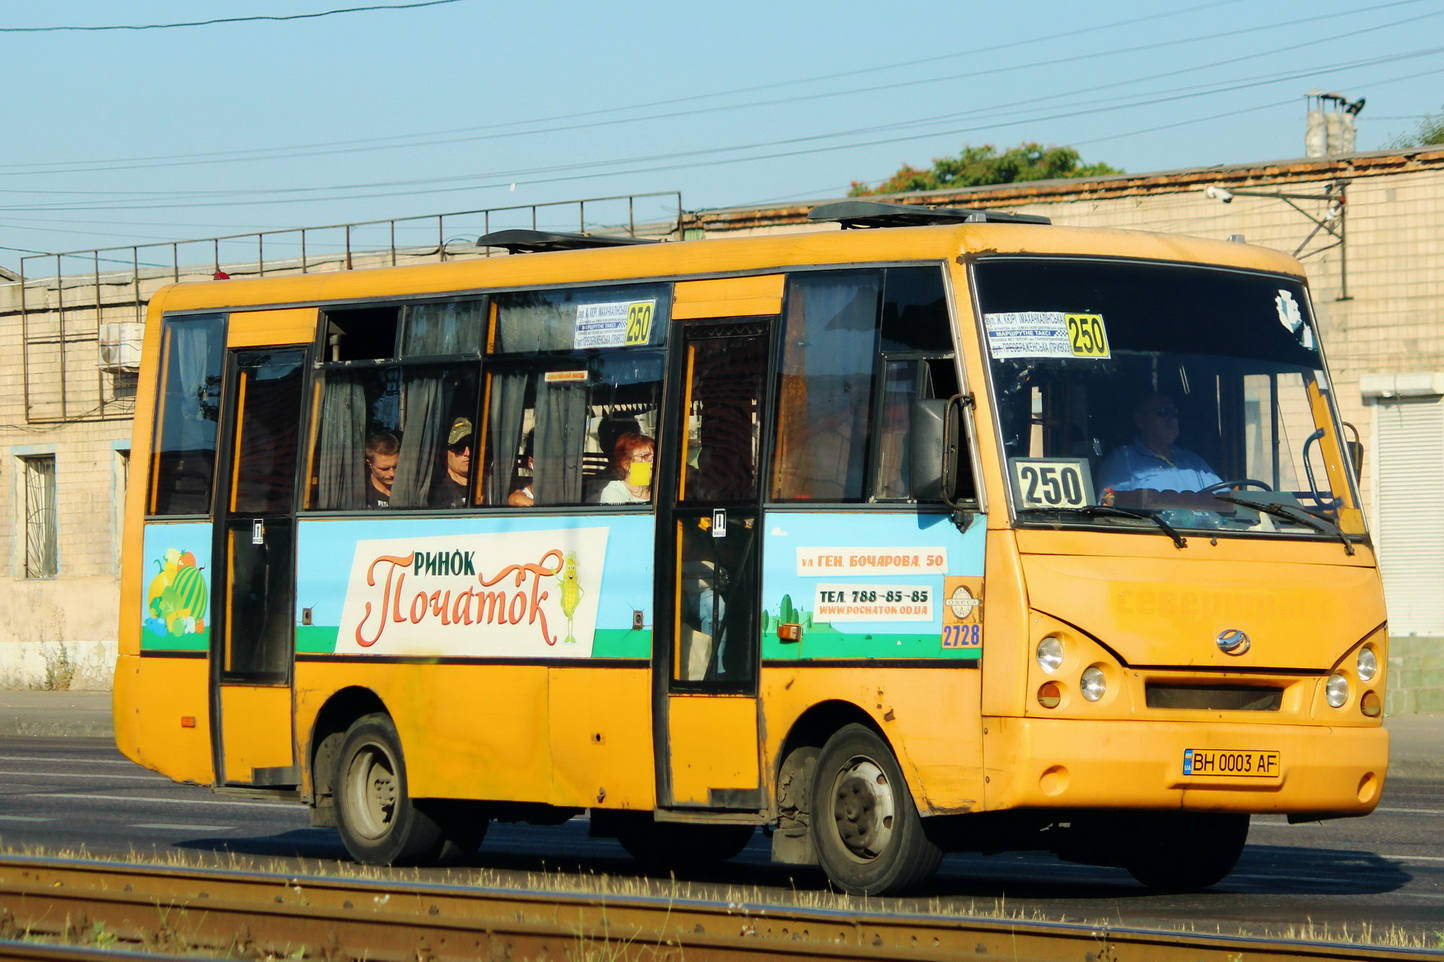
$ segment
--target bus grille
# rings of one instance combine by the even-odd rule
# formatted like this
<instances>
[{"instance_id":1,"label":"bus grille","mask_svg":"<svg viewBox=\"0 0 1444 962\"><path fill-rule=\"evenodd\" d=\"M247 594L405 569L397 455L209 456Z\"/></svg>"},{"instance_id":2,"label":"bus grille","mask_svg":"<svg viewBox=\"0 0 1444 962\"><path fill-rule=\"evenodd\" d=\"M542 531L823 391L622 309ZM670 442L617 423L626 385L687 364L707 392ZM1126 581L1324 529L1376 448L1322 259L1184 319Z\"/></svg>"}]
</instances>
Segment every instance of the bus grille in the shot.
<instances>
[{"instance_id":1,"label":"bus grille","mask_svg":"<svg viewBox=\"0 0 1444 962\"><path fill-rule=\"evenodd\" d=\"M1281 706L1283 689L1271 687L1234 686L1203 687L1160 684L1147 684L1146 689L1146 704L1148 708L1238 711L1278 711Z\"/></svg>"}]
</instances>

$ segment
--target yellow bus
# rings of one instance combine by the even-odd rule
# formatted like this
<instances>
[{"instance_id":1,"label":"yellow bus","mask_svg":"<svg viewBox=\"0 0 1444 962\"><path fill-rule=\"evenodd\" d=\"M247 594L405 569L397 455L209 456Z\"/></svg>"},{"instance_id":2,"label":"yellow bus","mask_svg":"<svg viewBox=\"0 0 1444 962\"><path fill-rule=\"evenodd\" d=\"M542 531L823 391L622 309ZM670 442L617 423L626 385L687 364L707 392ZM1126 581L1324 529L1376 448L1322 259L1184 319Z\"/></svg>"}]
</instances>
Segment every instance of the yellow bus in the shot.
<instances>
[{"instance_id":1,"label":"yellow bus","mask_svg":"<svg viewBox=\"0 0 1444 962\"><path fill-rule=\"evenodd\" d=\"M1356 486L1360 448L1342 435L1304 274L1292 257L1242 244L1146 233L1063 228L1037 217L851 201L815 208L816 232L658 244L517 230L480 239L508 255L436 265L172 285L150 303L128 496L114 709L117 745L130 759L180 781L298 798L361 862L427 864L472 856L492 820L555 823L580 816L640 859L689 864L735 856L761 827L777 862L818 866L847 893L893 893L931 877L945 851L1051 850L1067 860L1122 867L1149 887L1187 890L1220 881L1240 857L1252 812L1309 820L1367 814L1378 803L1388 761L1381 714L1388 640L1381 585Z\"/></svg>"}]
</instances>

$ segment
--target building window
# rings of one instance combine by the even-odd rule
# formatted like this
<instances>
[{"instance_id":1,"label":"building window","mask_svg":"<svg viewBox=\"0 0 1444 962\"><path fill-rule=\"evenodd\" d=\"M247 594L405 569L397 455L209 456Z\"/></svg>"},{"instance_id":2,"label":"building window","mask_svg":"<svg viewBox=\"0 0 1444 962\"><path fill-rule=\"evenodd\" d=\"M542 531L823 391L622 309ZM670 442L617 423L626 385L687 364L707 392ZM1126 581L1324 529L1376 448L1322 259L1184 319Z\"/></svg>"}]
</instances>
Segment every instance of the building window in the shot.
<instances>
[{"instance_id":1,"label":"building window","mask_svg":"<svg viewBox=\"0 0 1444 962\"><path fill-rule=\"evenodd\" d=\"M30 578L51 578L57 574L58 527L56 513L56 463L54 455L22 457L25 493L24 497L25 523L25 577Z\"/></svg>"}]
</instances>

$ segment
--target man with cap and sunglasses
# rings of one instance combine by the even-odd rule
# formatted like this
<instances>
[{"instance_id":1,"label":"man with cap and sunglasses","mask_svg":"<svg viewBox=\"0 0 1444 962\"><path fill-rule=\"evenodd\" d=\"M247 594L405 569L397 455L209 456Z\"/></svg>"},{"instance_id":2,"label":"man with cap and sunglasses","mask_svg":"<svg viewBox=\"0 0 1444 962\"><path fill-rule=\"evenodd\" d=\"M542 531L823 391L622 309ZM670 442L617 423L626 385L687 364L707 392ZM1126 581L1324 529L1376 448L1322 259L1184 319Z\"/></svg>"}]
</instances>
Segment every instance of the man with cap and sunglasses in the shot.
<instances>
[{"instance_id":1,"label":"man with cap and sunglasses","mask_svg":"<svg viewBox=\"0 0 1444 962\"><path fill-rule=\"evenodd\" d=\"M1137 434L1133 441L1117 448L1104 460L1098 471L1097 486L1100 491L1126 492L1143 490L1196 492L1221 480L1200 455L1175 445L1179 432L1179 411L1169 397L1158 392L1140 398L1133 411Z\"/></svg>"},{"instance_id":2,"label":"man with cap and sunglasses","mask_svg":"<svg viewBox=\"0 0 1444 962\"><path fill-rule=\"evenodd\" d=\"M448 434L445 452L446 471L433 482L427 506L434 508L458 508L469 505L468 486L472 458L473 432L472 422L464 417L457 417L452 423Z\"/></svg>"}]
</instances>

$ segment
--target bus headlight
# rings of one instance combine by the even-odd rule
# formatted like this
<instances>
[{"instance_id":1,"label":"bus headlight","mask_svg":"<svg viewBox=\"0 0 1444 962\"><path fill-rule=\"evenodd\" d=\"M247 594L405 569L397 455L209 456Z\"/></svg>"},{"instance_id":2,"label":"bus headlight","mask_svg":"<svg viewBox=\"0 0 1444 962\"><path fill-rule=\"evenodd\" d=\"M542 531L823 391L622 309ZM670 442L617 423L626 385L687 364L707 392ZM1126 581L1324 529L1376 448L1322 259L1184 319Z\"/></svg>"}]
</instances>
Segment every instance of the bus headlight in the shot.
<instances>
[{"instance_id":1,"label":"bus headlight","mask_svg":"<svg viewBox=\"0 0 1444 962\"><path fill-rule=\"evenodd\" d=\"M1365 646L1358 653L1356 665L1356 672L1359 679L1362 683L1368 683L1374 678L1378 670L1378 662L1377 655L1372 647Z\"/></svg>"},{"instance_id":2,"label":"bus headlight","mask_svg":"<svg viewBox=\"0 0 1444 962\"><path fill-rule=\"evenodd\" d=\"M1061 639L1051 635L1043 638L1038 644L1036 651L1036 659L1041 668L1050 674L1056 672L1062 665L1064 658L1064 648Z\"/></svg>"},{"instance_id":3,"label":"bus headlight","mask_svg":"<svg viewBox=\"0 0 1444 962\"><path fill-rule=\"evenodd\" d=\"M1349 684L1347 678L1342 673L1335 673L1329 677L1326 683L1326 699L1329 705L1334 708L1341 708L1349 700Z\"/></svg>"},{"instance_id":4,"label":"bus headlight","mask_svg":"<svg viewBox=\"0 0 1444 962\"><path fill-rule=\"evenodd\" d=\"M1096 702L1102 698L1106 692L1106 679L1102 670L1096 666L1090 666L1083 671L1080 678L1080 692L1085 699L1090 702Z\"/></svg>"}]
</instances>

